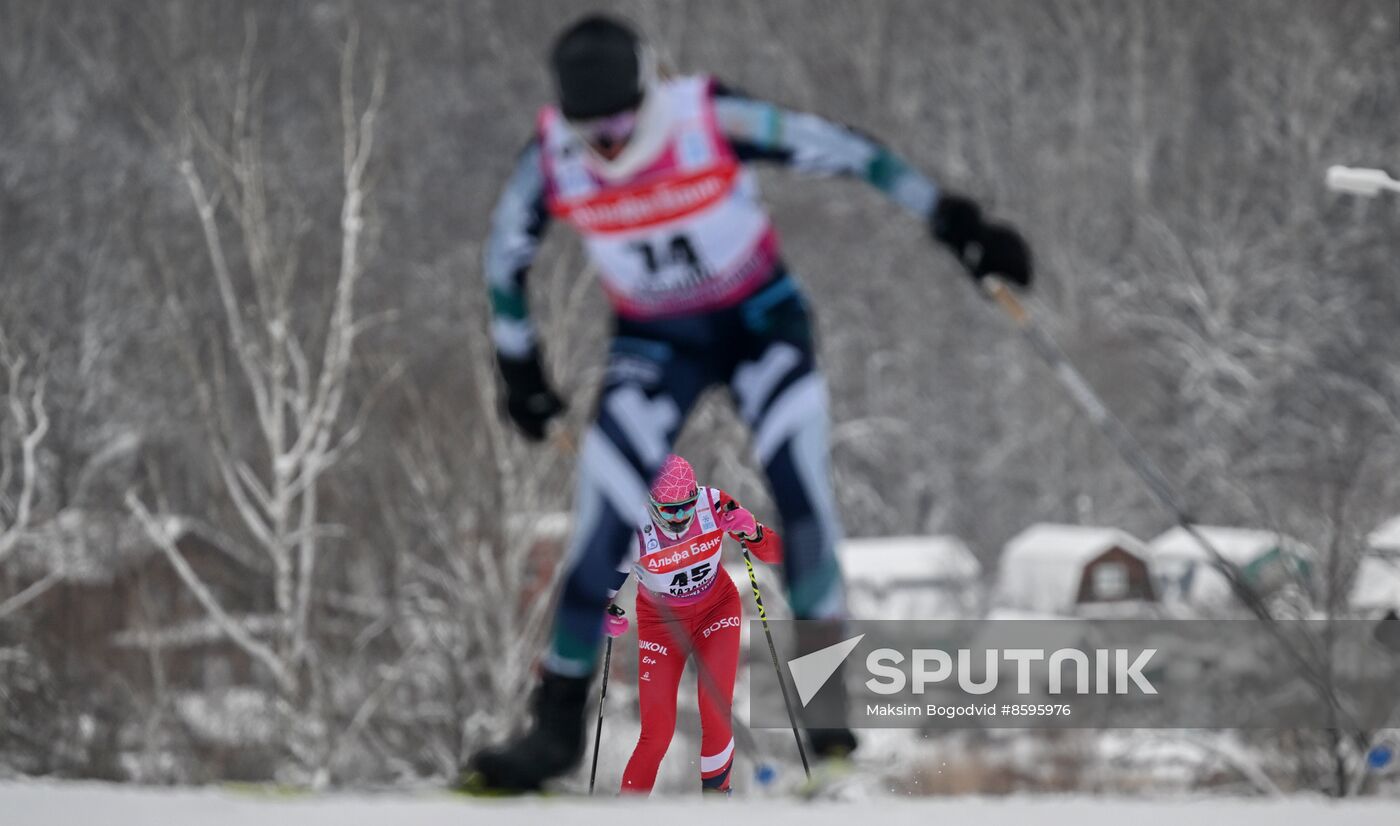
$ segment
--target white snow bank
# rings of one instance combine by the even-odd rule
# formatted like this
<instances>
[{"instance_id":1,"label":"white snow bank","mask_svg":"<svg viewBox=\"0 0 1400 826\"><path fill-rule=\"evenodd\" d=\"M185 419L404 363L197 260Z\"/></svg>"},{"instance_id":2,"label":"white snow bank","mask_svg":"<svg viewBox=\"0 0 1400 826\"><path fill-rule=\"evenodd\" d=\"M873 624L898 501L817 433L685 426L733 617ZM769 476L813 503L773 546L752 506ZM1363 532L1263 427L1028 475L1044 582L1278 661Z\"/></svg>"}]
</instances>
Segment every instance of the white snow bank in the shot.
<instances>
[{"instance_id":1,"label":"white snow bank","mask_svg":"<svg viewBox=\"0 0 1400 826\"><path fill-rule=\"evenodd\" d=\"M9 826L100 824L104 826L251 826L423 826L508 823L512 826L580 826L636 823L638 817L672 826L713 826L729 805L745 822L770 826L846 826L875 812L882 826L926 826L930 824L993 826L1241 826L1313 826L1330 823L1376 824L1394 822L1397 806L1394 800L1331 801L1319 798L1118 800L1081 797L939 798L885 798L854 804L825 802L809 804L772 800L747 801L740 798L704 804L696 797L631 801L567 798L479 801L430 793L419 798L403 792L368 795L341 794L287 798L265 797L224 791L135 787L88 783L0 782L0 821Z\"/></svg>"}]
</instances>

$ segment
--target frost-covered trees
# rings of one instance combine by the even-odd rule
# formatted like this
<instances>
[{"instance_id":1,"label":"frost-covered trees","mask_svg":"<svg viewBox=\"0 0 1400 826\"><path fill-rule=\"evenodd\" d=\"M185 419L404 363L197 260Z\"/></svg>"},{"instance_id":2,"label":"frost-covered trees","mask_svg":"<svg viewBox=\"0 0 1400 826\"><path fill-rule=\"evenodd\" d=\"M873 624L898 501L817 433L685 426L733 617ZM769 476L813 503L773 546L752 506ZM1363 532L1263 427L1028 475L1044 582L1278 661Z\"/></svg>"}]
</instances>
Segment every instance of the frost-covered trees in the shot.
<instances>
[{"instance_id":1,"label":"frost-covered trees","mask_svg":"<svg viewBox=\"0 0 1400 826\"><path fill-rule=\"evenodd\" d=\"M371 63L368 95L357 96L358 28L352 25L343 47L339 73L340 144L322 148L337 158L343 193L334 233L339 237L339 258L330 278L312 270L302 256L303 236L317 229L293 193L278 184L279 169L268 161L262 140L266 116L256 60L257 22L249 13L226 124L211 121L187 84L167 147L192 202L204 241L205 261L176 263L157 255L166 285L166 315L207 435L207 446L242 536L270 561L275 623L273 633L260 637L227 610L182 556L164 519L154 514L134 491L125 502L207 613L226 635L266 670L275 684L287 743L298 762L324 783L330 739L325 720L326 686L317 661L312 615L324 545L341 534L322 512L323 481L362 436L366 401L356 411L347 402L356 341L369 321L356 304L356 289L365 272L368 178L388 70L382 53ZM185 305L190 281L217 293L221 323L201 329Z\"/></svg>"}]
</instances>

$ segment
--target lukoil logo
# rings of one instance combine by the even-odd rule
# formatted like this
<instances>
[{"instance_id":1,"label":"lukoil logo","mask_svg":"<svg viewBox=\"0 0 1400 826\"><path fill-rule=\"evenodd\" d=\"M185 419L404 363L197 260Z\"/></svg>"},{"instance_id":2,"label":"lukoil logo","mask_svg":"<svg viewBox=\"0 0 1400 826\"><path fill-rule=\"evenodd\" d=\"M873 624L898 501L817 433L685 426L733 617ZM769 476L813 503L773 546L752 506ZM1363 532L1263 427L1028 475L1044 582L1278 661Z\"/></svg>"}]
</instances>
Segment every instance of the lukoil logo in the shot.
<instances>
[{"instance_id":1,"label":"lukoil logo","mask_svg":"<svg viewBox=\"0 0 1400 826\"><path fill-rule=\"evenodd\" d=\"M961 691L979 696L996 691L1004 665L1015 664L1017 694L1032 694L1032 678L1052 695L1067 693L1064 675L1067 666L1073 676L1068 694L1128 694L1132 686L1142 695L1156 695L1158 691L1142 672L1158 649L1100 649L1084 650L1064 648L1051 651L1033 648L983 649L913 649L907 653L891 648L878 648L866 655L865 666L870 678L864 681L865 688L879 695L889 695L905 692L922 695L928 686L955 681ZM788 666L801 704L805 707L864 639L863 634L788 661ZM980 657L981 679L975 678L974 669Z\"/></svg>"},{"instance_id":2,"label":"lukoil logo","mask_svg":"<svg viewBox=\"0 0 1400 826\"><path fill-rule=\"evenodd\" d=\"M649 651L660 654L664 656L669 656L668 649L662 644L652 641L639 641L639 649L645 651Z\"/></svg>"}]
</instances>

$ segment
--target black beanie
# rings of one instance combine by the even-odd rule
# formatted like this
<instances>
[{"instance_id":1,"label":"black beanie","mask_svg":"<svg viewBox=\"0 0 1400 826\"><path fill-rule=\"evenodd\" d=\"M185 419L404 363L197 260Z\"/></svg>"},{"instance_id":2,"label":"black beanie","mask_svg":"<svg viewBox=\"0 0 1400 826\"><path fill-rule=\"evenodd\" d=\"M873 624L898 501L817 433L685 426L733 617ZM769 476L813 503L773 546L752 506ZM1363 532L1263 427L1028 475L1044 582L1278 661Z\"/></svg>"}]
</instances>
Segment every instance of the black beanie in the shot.
<instances>
[{"instance_id":1,"label":"black beanie","mask_svg":"<svg viewBox=\"0 0 1400 826\"><path fill-rule=\"evenodd\" d=\"M559 97L560 110L567 119L582 120L607 116L639 106L644 92L640 63L640 39L630 27L610 17L594 14L578 20L558 37L553 47L550 60Z\"/></svg>"}]
</instances>

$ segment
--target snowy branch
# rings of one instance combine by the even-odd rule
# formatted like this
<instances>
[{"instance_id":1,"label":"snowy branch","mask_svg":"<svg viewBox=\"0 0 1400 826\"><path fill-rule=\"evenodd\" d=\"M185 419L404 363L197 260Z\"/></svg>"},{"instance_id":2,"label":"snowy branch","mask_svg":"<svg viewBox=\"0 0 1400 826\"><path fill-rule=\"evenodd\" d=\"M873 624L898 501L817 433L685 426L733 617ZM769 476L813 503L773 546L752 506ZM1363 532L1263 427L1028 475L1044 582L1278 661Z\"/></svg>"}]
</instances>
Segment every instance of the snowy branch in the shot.
<instances>
[{"instance_id":1,"label":"snowy branch","mask_svg":"<svg viewBox=\"0 0 1400 826\"><path fill-rule=\"evenodd\" d=\"M0 561L12 552L23 532L29 528L39 481L37 453L49 430L50 422L45 402L46 375L30 378L26 373L27 359L15 351L4 331L0 327L0 366L6 373L6 411L9 428L4 427L6 420L0 420L0 461L4 466L0 471L0 543ZM9 490L15 475L10 460L12 446L4 439L7 431L13 432L20 458L16 495Z\"/></svg>"},{"instance_id":2,"label":"snowy branch","mask_svg":"<svg viewBox=\"0 0 1400 826\"><path fill-rule=\"evenodd\" d=\"M138 521L148 537L164 554L183 582L196 598L207 614L220 628L228 638L265 667L284 688L294 685L294 677L287 666L270 647L254 638L246 629L231 617L181 554L165 525L156 519L133 492L129 492L125 500L127 508Z\"/></svg>"},{"instance_id":3,"label":"snowy branch","mask_svg":"<svg viewBox=\"0 0 1400 826\"><path fill-rule=\"evenodd\" d=\"M4 620L41 596L54 586L61 582L63 578L62 571L54 570L12 596L0 602L0 621Z\"/></svg>"}]
</instances>

